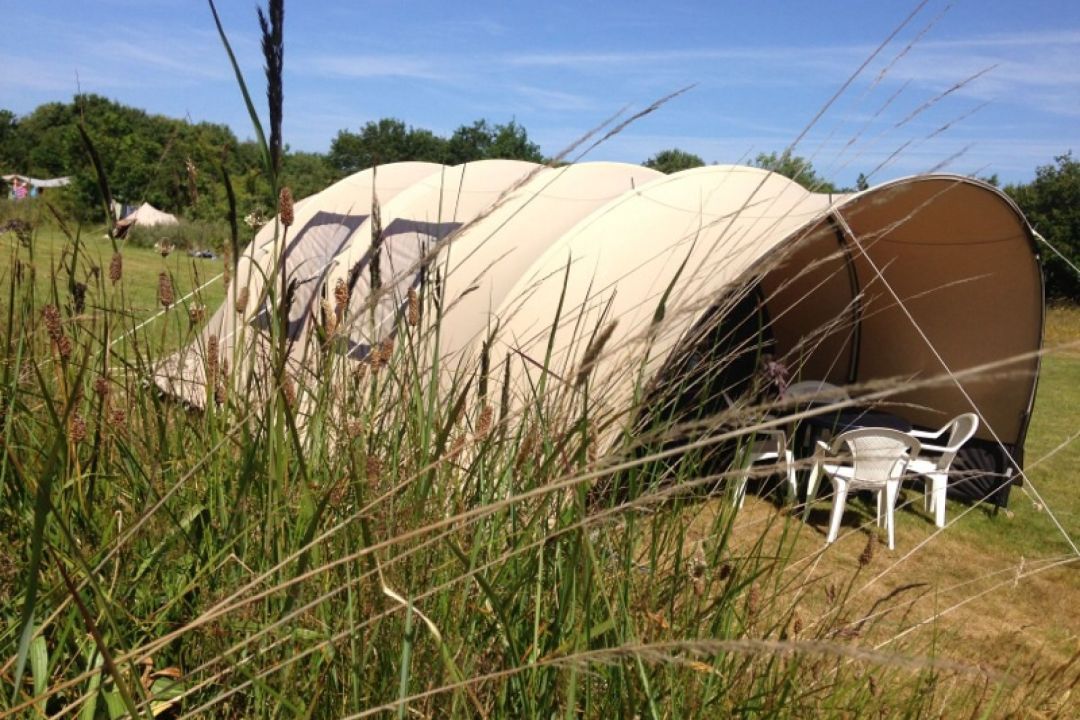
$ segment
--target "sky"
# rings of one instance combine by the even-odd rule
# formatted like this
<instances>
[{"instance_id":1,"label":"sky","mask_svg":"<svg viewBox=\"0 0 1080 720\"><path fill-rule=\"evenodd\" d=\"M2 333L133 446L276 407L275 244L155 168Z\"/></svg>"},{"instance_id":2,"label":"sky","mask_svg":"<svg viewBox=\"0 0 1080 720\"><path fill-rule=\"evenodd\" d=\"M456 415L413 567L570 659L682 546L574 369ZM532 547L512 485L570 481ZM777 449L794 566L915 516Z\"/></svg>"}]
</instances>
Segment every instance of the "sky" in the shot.
<instances>
[{"instance_id":1,"label":"sky","mask_svg":"<svg viewBox=\"0 0 1080 720\"><path fill-rule=\"evenodd\" d=\"M639 162L673 146L698 154L707 162L736 163L787 148L811 160L821 176L849 186L861 172L874 182L938 169L1022 183L1067 150L1080 150L1080 1L939 0L696 2L619 0L615 1L286 0L284 141L293 149L326 152L337 132L388 116L443 134L479 119L520 122L546 155L555 155L621 111L623 120L680 88L691 88L589 152L585 159ZM242 139L254 134L207 4L198 0L0 0L0 107L24 115L45 101L67 101L78 91L97 93L155 113L228 124ZM265 109L262 62L254 0L218 0L224 26L260 108Z\"/></svg>"}]
</instances>

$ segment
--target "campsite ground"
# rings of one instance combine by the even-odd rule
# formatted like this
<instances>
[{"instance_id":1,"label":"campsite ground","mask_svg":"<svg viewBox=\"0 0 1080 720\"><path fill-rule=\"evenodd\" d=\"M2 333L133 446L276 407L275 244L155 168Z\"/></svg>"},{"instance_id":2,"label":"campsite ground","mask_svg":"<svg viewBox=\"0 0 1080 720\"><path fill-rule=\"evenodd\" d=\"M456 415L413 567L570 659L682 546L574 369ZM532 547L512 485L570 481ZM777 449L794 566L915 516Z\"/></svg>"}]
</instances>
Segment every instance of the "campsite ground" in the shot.
<instances>
[{"instance_id":1,"label":"campsite ground","mask_svg":"<svg viewBox=\"0 0 1080 720\"><path fill-rule=\"evenodd\" d=\"M872 525L872 509L854 501L842 539L827 552L822 552L827 502L821 502L808 525L767 500L751 497L736 518L733 554L765 556L781 547L779 573L792 581L783 585L784 600L795 606L806 638L858 638L856 645L923 657L934 654L1024 677L1033 669L1050 670L1078 652L1080 621L1072 609L1080 605L1080 569L1065 536L1080 533L1080 499L1075 491L1080 471L1080 308L1052 308L1046 322L1046 355L1025 459L1030 485L1013 491L1009 514L949 503L947 530L937 533L915 490L907 489L898 519L896 551L868 542L865 526ZM302 518L317 504L304 494L308 488L259 469L250 436L237 435L235 458L223 451L204 467L193 455L191 447L230 447L216 417L178 413L134 397L131 412L147 414L146 434L121 445L128 454L107 456L112 475L106 488L83 493L83 472L75 467L72 480L57 497L63 517L78 517L109 541L114 509L128 519L178 477L193 479L181 487L145 533L134 537L124 549L127 558L149 558L114 568L124 579L116 583L117 607L132 630L116 644L135 648L161 636L172 622L184 623L213 600L188 594L189 584L230 590L249 581L248 563L274 563L279 555L267 552L267 538L283 545L282 556L302 541ZM124 298L125 326L130 327L158 313L157 277L164 269L172 273L178 298L220 273L220 261L191 259L179 252L164 259L150 249L124 248ZM480 674L492 668L500 643L475 631L492 610L468 586L458 595L449 592L424 606L461 650L462 672ZM192 641L170 656L188 672L208 655L227 657L223 648L274 627L290 609L291 594L276 604L238 608L228 619L191 632ZM611 585L642 593L642 617L636 605L618 606L625 622L643 635L665 629L691 639L703 627L696 615L677 616L679 608L660 573L633 573L623 587L615 576ZM521 539L495 533L485 546L480 524L461 533L462 542L481 560L498 555L492 578L510 588L531 586L537 578L528 553L503 552ZM392 662L397 626L388 623L370 632L348 632L380 649L375 657L341 646L349 667L367 663L378 698L400 672ZM395 509L358 524L387 522L375 529L406 548L409 531L431 520L429 495L398 490ZM397 562L388 577L415 592L438 584L444 569L454 582L462 576L455 563L465 556L429 550L412 566ZM36 319L44 297L53 292L52 273L68 243L59 232L43 231L35 237ZM724 508L724 501L696 502L657 525L663 532L678 536L688 515L697 516L688 533L691 544L718 528L712 521ZM192 331L186 310L179 307L137 335L149 344L173 347ZM336 629L347 609L328 604L288 625L287 637L313 643L321 627ZM35 459L31 449L45 446L53 431L33 413L39 409L32 387L27 405L17 415L24 457ZM170 537L187 537L189 527L196 528L210 558L195 574L195 555L165 555ZM538 614L522 614L508 591L506 636L540 636ZM355 522L342 523L344 539L321 550L314 565L326 564L365 542ZM577 631L569 623L543 631L547 634L565 633L545 651L556 657L568 647L587 647L595 627ZM86 256L106 273L112 248L97 228L84 234ZM309 488L321 494L338 481L332 463L322 459ZM327 525L353 516L347 493L332 492ZM14 236L0 237L0 287L8 289ZM230 494L232 478L260 478L253 492L264 504ZM55 623L60 639L86 636L78 618L70 614ZM220 280L205 288L198 300L211 314L223 297ZM378 455L357 456L347 469L370 474L379 468ZM582 566L586 554L567 555L566 567L554 566L563 582ZM313 583L312 592L351 586L344 580L328 576ZM531 467L524 440L510 468ZM365 619L386 601L379 597L354 612ZM11 495L24 503L13 510L28 519L31 493ZM833 627L846 625L850 634L814 633L826 620ZM27 520L12 539L24 549L30 542ZM318 666L307 679L297 670L298 686L326 675ZM545 465L536 482L548 482L559 473ZM409 466L410 457L389 456L388 466ZM851 589L846 603L836 603L837 586ZM99 298L91 292L86 315L94 317ZM888 608L876 624L860 620L882 608ZM65 279L57 281L59 303L66 303ZM221 519L204 536L201 529L211 516ZM697 678L672 686L692 690ZM0 584L0 599L15 585ZM113 291L106 282L105 301L113 300ZM158 557L179 558L176 562L151 562ZM481 468L471 479L490 478ZM13 641L14 619L4 640ZM38 352L50 352L43 337ZM701 673L700 662L685 672ZM460 636L452 623L463 620ZM716 576L733 571L718 566ZM511 666L522 661L519 648ZM355 691L355 703L367 696ZM514 524L515 533L531 538ZM525 502L514 513L529 510Z\"/></svg>"},{"instance_id":2,"label":"campsite ground","mask_svg":"<svg viewBox=\"0 0 1080 720\"><path fill-rule=\"evenodd\" d=\"M869 528L873 527L873 508L857 500L852 504L839 540L833 550L820 554L827 525L828 501L819 501L808 528L795 520L789 525L798 530L789 571L802 577L794 584L811 616L827 607L823 589L856 571L854 607L867 610L886 595L911 603L892 606L896 617L907 610L927 623L918 630L947 656L1012 671L1045 661L1061 663L1080 649L1080 567L1065 534L1080 542L1080 442L1080 307L1052 307L1048 312L1045 339L1046 349L1033 419L1026 448L1027 486L1013 489L1008 513L949 502L946 529L938 533L929 514L923 511L921 491L905 488L901 502L908 506L898 513L895 551L879 543L870 562L860 569L858 559L867 543ZM752 543L776 513L784 512L765 500L750 498L736 522L736 531ZM891 636L888 623L878 627L875 642L889 643ZM703 508L702 526L708 526L709 509Z\"/></svg>"}]
</instances>

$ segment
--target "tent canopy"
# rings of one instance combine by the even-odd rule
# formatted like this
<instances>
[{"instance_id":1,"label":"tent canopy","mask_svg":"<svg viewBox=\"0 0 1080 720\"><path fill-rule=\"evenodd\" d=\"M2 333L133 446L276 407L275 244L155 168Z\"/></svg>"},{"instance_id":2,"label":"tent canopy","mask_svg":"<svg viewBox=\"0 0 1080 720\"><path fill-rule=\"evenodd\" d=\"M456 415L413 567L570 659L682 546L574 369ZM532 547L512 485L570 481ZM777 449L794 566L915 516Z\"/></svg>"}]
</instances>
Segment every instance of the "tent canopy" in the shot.
<instances>
[{"instance_id":1,"label":"tent canopy","mask_svg":"<svg viewBox=\"0 0 1080 720\"><path fill-rule=\"evenodd\" d=\"M929 175L898 180L853 195L818 195L779 175L744 166L710 166L664 176L641 167L604 162L552 168L514 161L483 161L451 168L406 162L358 174L303 202L284 240L265 228L243 257L224 309L209 324L220 339L244 334L268 308L233 311L239 289L279 269L301 289L289 312L296 339L306 338L316 297L331 298L340 285L349 288L346 356L362 360L376 343L398 331L408 290L422 283L425 268L439 268L444 305L441 350L465 361L479 353L482 340L497 326L494 351L515 358L543 359L551 342L550 372L569 378L596 329L617 321L593 372L597 385L589 396L615 414L631 412L639 382L654 383L721 349L708 328L742 313L759 319L752 341L789 367L795 380L811 379L864 387L889 382L905 387L893 406L917 425L937 428L959 413L975 409L983 417L977 437L1020 456L1037 380L1043 306L1041 275L1029 226L1011 200L992 186L961 176ZM510 380L518 394L527 394L536 365L513 361ZM372 293L373 259L380 288ZM723 379L738 387L739 376Z\"/></svg>"}]
</instances>

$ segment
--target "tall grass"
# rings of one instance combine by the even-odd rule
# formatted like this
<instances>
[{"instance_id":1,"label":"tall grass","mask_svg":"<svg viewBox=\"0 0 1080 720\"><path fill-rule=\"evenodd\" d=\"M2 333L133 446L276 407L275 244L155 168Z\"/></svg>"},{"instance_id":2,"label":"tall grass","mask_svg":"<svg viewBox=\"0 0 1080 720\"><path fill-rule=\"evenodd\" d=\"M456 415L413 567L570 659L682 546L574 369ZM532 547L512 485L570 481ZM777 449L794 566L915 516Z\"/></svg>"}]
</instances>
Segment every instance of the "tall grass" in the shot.
<instances>
[{"instance_id":1,"label":"tall grass","mask_svg":"<svg viewBox=\"0 0 1080 720\"><path fill-rule=\"evenodd\" d=\"M612 326L579 327L569 367L538 358L531 391L519 394L504 381L505 361L488 353L450 367L437 342L446 304L433 277L414 298L396 336L358 364L337 351L346 338L325 311L306 351L317 363L317 380L294 376L280 322L269 323L270 372L252 379L208 354L211 401L196 413L148 389L159 354L154 324L135 331L125 290L134 279L94 272L71 235L72 257L52 268L37 266L33 241L14 245L5 288L5 343L0 351L0 522L9 550L0 562L0 678L0 717L365 717L371 715L454 717L988 716L1030 711L1043 717L1068 716L1069 695L1078 681L1077 658L994 669L942 649L949 630L922 631L907 588L894 589L866 604L863 592L880 568L876 533L866 532L861 554L825 578L804 571L822 562L821 553L804 554L807 526L777 502L744 516L727 498L743 468L715 461L738 453L762 425L764 399L690 418L666 398L687 396L684 385L659 394L639 368L633 407L605 411L597 400L608 380L594 372ZM1072 561L1059 557L1037 560L1015 574L1015 582ZM271 305L284 307L289 286L283 276L266 283ZM663 407L610 445L613 426ZM135 332L129 351L121 353L109 343L123 332ZM49 273L45 292L27 273ZM164 322L189 321L176 307ZM93 300L80 308L75 287ZM766 491L774 467L760 470ZM904 387L866 388L887 395ZM675 309L657 308L657 323Z\"/></svg>"}]
</instances>

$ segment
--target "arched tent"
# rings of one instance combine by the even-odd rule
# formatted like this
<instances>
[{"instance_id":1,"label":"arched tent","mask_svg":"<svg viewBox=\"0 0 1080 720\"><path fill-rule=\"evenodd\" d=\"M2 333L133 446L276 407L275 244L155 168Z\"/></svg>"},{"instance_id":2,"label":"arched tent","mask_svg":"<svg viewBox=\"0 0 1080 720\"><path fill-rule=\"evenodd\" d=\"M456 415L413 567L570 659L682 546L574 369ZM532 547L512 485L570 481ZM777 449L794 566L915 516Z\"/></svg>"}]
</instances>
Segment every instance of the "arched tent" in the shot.
<instances>
[{"instance_id":1,"label":"arched tent","mask_svg":"<svg viewBox=\"0 0 1080 720\"><path fill-rule=\"evenodd\" d=\"M306 338L320 298L333 302L338 286L352 290L338 333L348 336L343 352L356 361L399 328L408 290L423 281L423 266L438 268L445 314L440 334L442 356L458 354L457 366L475 359L483 338L497 325L494 362L511 356L511 394L519 403L530 393L551 341L550 373L570 384L593 332L617 320L592 373L591 402L612 419L609 440L640 419L636 393L667 384L690 388L701 383L694 362L731 350L732 345L709 328L733 328L756 360L734 365L723 381L739 392L763 349L787 364L798 378L865 387L890 381L905 388L893 406L918 426L936 427L973 407L983 418L968 464L1003 475L1020 461L1037 378L1043 307L1041 276L1030 229L1012 201L995 188L967 178L939 174L902 179L853 195L818 195L777 174L742 166L709 166L666 176L634 166L600 162L554 169L516 161L484 161L453 167L401 163L358 174L303 202L283 246L265 229L244 255L225 304L200 335L199 348L216 334L224 351L245 345L237 337L257 336L269 315L260 283L278 267L296 284L289 320L294 376L303 384L320 375ZM206 396L203 351L175 356L158 377L159 386L199 406ZM380 292L371 293L372 257L378 257ZM244 286L251 297L241 315L234 309ZM997 486L974 484L972 494L982 497ZM992 373L970 373L988 365Z\"/></svg>"},{"instance_id":2,"label":"arched tent","mask_svg":"<svg viewBox=\"0 0 1080 720\"><path fill-rule=\"evenodd\" d=\"M748 309L761 317L760 340L801 377L864 385L898 378L912 388L896 398L901 413L920 426L938 427L955 415L974 408L983 418L977 438L986 457L971 460L982 469L1008 474L1013 459L1020 463L1037 377L1043 306L1041 277L1030 229L1012 201L991 186L958 176L923 176L900 180L851 196L815 195L782 177L753 168L712 165L659 179L613 201L558 239L519 282L499 311L501 340L511 355L543 359L556 308L562 306L549 369L561 378L570 378L595 328L618 321L593 372L599 385L592 394L616 413L631 407L636 382L649 383L692 367L687 357L708 357L718 336L704 331L728 310L747 311L746 296L755 297ZM919 386L918 381L996 364L995 372ZM536 368L516 362L515 386L523 393L536 381L524 378ZM995 488L971 482L972 493L981 497ZM675 384L697 381L692 377L674 379Z\"/></svg>"},{"instance_id":3,"label":"arched tent","mask_svg":"<svg viewBox=\"0 0 1080 720\"><path fill-rule=\"evenodd\" d=\"M371 215L373 198L386 202L424 178L438 172L442 166L423 162L406 162L358 172L295 204L293 225L286 230L273 220L263 226L239 258L223 304L213 315L192 343L164 360L155 372L155 382L161 390L195 407L203 407L207 397L206 374L206 350L211 337L216 338L222 358L215 364L230 366L241 360L246 365L235 376L258 380L258 374L249 371L266 353L266 330L271 294L266 287L266 279L284 277L289 281L295 280L293 303L289 314L290 354L295 369L301 372L310 367L303 358L309 349L307 338L312 307L331 259L343 250L352 234Z\"/></svg>"}]
</instances>

